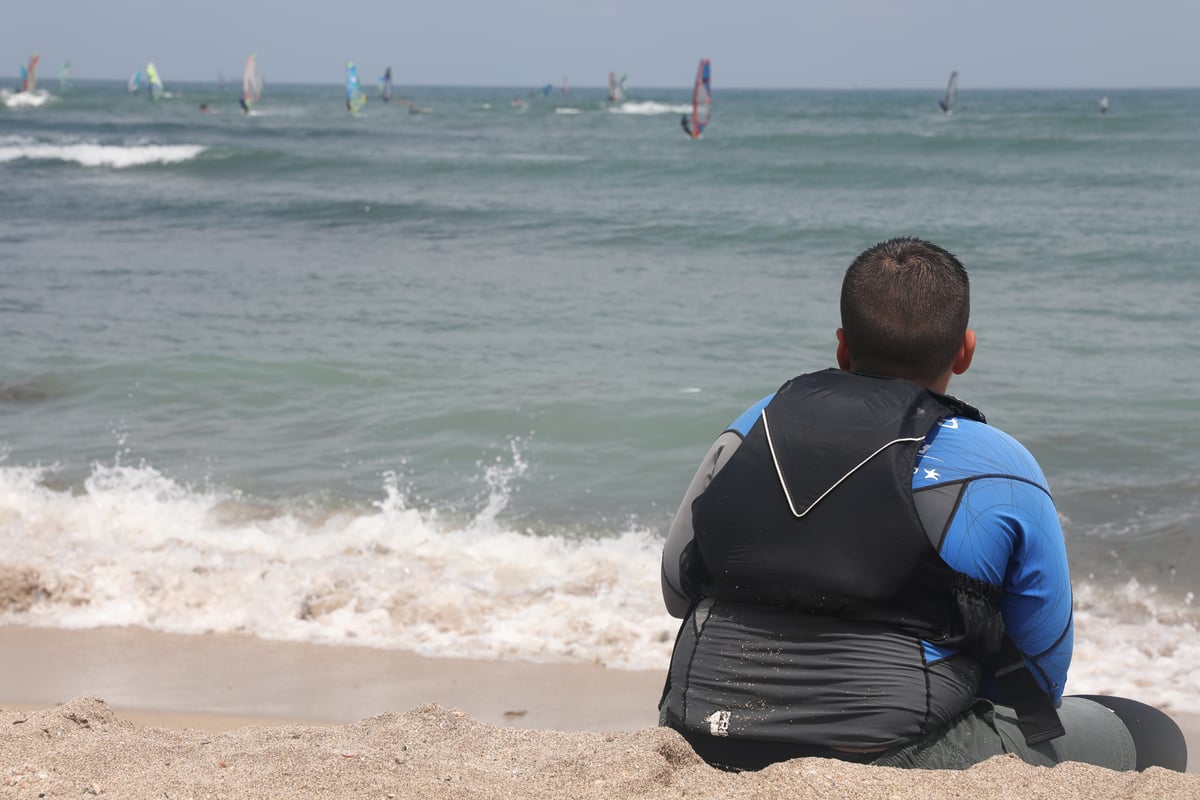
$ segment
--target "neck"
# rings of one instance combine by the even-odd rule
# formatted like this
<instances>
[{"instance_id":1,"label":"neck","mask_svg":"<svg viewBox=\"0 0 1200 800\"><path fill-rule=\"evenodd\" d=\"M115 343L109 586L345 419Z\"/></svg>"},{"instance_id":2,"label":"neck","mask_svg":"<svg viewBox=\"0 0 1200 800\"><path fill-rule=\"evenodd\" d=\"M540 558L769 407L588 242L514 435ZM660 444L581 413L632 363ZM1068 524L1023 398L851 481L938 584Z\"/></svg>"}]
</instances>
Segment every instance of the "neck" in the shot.
<instances>
[{"instance_id":1,"label":"neck","mask_svg":"<svg viewBox=\"0 0 1200 800\"><path fill-rule=\"evenodd\" d=\"M899 372L867 368L857 363L852 363L841 368L867 375L873 375L881 377L900 378L907 380L933 392L940 394L947 394L948 388L953 372L949 370L944 374L932 379L923 378Z\"/></svg>"},{"instance_id":2,"label":"neck","mask_svg":"<svg viewBox=\"0 0 1200 800\"><path fill-rule=\"evenodd\" d=\"M947 394L950 381L952 375L952 371L947 371L946 373L935 380L931 381L914 381L923 387L939 394Z\"/></svg>"}]
</instances>

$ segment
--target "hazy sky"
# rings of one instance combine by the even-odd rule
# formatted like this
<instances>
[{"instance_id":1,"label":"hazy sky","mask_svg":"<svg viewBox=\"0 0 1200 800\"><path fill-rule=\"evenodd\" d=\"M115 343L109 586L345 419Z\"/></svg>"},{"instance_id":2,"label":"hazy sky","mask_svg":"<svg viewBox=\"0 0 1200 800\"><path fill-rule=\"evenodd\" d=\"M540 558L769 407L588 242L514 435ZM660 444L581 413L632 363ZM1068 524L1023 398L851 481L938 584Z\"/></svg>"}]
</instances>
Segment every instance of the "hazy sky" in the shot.
<instances>
[{"instance_id":1,"label":"hazy sky","mask_svg":"<svg viewBox=\"0 0 1200 800\"><path fill-rule=\"evenodd\" d=\"M412 2L305 0L169 0L156 4L126 0L39 0L7 3L0 22L0 75L15 75L30 52L41 53L43 79L56 78L60 64L69 58L75 77L123 79L152 59L166 82L236 78L248 53L256 52L266 82L339 83L346 59L355 60L368 81L391 64L399 84L442 85L535 86L568 78L573 86L602 86L610 70L628 73L631 88L689 86L700 57L712 58L714 83L730 87L871 88L926 88L943 86L950 69L959 70L961 88L1098 88L1200 86L1200 0L691 0L419 0Z\"/></svg>"}]
</instances>

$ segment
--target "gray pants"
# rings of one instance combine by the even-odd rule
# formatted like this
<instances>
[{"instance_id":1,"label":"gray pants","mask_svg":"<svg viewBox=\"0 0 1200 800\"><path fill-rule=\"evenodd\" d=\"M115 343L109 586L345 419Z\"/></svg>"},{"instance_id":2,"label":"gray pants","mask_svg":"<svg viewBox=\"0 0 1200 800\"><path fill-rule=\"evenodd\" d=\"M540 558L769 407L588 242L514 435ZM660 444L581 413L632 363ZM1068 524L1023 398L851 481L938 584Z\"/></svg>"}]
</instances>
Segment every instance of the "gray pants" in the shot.
<instances>
[{"instance_id":1,"label":"gray pants","mask_svg":"<svg viewBox=\"0 0 1200 800\"><path fill-rule=\"evenodd\" d=\"M1056 739L1030 747L1018 727L1015 711L980 699L966 712L943 728L917 742L887 753L871 763L882 766L927 769L964 769L997 755L1012 753L1033 765L1050 766L1067 761L1083 762L1115 770L1134 770L1137 763L1135 743L1129 730L1117 715L1103 705L1080 697L1064 697L1058 711L1066 734Z\"/></svg>"}]
</instances>

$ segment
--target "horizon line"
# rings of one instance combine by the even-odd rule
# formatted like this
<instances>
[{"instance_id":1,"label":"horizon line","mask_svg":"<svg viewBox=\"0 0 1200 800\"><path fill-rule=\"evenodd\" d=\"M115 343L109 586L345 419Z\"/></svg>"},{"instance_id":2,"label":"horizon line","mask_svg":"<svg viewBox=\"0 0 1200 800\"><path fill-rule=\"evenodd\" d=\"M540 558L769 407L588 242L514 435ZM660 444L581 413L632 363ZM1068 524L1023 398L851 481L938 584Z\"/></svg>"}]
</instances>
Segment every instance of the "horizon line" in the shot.
<instances>
[{"instance_id":1,"label":"horizon line","mask_svg":"<svg viewBox=\"0 0 1200 800\"><path fill-rule=\"evenodd\" d=\"M1047 86L1017 86L984 85L959 88L960 93L975 91L1146 91L1167 90L1200 90L1200 85L1091 86L1077 85ZM925 91L943 92L944 86L936 84L927 87L915 86L852 85L844 86L763 86L721 85L721 90L742 91ZM420 83L404 83L400 86L414 88L455 88L470 89L523 90L545 87L547 82L523 84ZM268 85L289 86L322 86L341 87L342 83L336 80L324 81L285 80L273 81L264 75L264 80ZM127 77L71 77L72 81L78 83L127 82ZM691 86L677 84L668 86L639 85L639 91L691 91ZM171 84L217 84L216 79L171 79ZM607 91L608 84L572 84L570 89ZM239 76L231 76L225 81L231 84L239 82ZM57 81L57 76L47 76L46 83ZM552 82L548 85L558 86Z\"/></svg>"}]
</instances>

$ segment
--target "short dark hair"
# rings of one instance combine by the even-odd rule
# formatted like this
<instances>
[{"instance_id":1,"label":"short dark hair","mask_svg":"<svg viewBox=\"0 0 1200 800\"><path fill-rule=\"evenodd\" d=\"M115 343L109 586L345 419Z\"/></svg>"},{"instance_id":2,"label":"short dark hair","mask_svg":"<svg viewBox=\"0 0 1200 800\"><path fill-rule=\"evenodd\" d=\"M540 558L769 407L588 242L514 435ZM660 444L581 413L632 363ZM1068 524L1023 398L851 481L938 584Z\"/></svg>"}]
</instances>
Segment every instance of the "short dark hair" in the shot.
<instances>
[{"instance_id":1,"label":"short dark hair","mask_svg":"<svg viewBox=\"0 0 1200 800\"><path fill-rule=\"evenodd\" d=\"M898 237L877 244L860 254L848 268L843 281L840 299L842 326L855 371L908 378L919 381L936 379L953 364L968 324L970 306L968 273L954 254L930 242L910 237Z\"/></svg>"}]
</instances>

